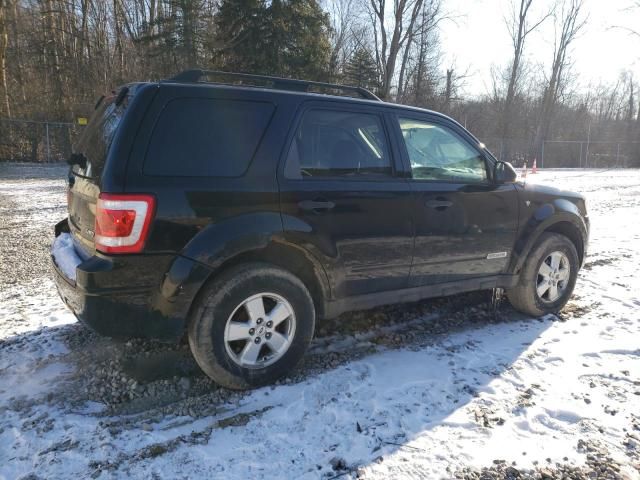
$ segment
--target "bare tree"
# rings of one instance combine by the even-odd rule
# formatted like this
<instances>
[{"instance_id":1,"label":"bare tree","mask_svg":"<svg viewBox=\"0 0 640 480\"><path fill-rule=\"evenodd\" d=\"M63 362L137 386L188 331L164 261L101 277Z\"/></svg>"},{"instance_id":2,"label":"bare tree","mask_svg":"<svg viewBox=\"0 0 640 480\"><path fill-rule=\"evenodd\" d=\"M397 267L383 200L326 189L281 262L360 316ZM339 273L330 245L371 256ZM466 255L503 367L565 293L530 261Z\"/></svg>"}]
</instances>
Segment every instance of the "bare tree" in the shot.
<instances>
[{"instance_id":1,"label":"bare tree","mask_svg":"<svg viewBox=\"0 0 640 480\"><path fill-rule=\"evenodd\" d=\"M354 8L354 4L355 0L334 0L328 4L329 15L332 27L331 37L332 43L332 49L329 63L330 77L335 78L339 77L347 60L353 52L356 37L355 30L357 29Z\"/></svg>"},{"instance_id":2,"label":"bare tree","mask_svg":"<svg viewBox=\"0 0 640 480\"><path fill-rule=\"evenodd\" d=\"M559 15L555 15L556 29L556 34L551 72L543 96L539 120L534 145L534 152L538 152L543 140L547 137L550 124L559 96L565 87L570 65L570 47L588 20L582 14L584 0L564 0Z\"/></svg>"},{"instance_id":3,"label":"bare tree","mask_svg":"<svg viewBox=\"0 0 640 480\"><path fill-rule=\"evenodd\" d=\"M415 24L421 10L424 0L393 0L393 5L390 10L391 16L390 23L387 18L388 8L385 0L369 0L368 8L372 19L374 37L376 60L382 75L382 79L380 93L382 97L386 99L390 98L398 57L402 55L403 49L407 47L408 40L413 36Z\"/></svg>"},{"instance_id":4,"label":"bare tree","mask_svg":"<svg viewBox=\"0 0 640 480\"><path fill-rule=\"evenodd\" d=\"M523 58L524 50L527 37L541 25L553 12L548 12L544 14L536 20L531 21L529 15L533 0L513 0L511 14L510 18L505 18L505 22L512 41L513 54L508 73L506 94L503 107L501 127L501 135L503 139L510 139L511 135L511 127L513 119L512 113L514 101L519 89L521 79ZM509 158L508 144L504 153L506 158Z\"/></svg>"},{"instance_id":5,"label":"bare tree","mask_svg":"<svg viewBox=\"0 0 640 480\"><path fill-rule=\"evenodd\" d=\"M413 34L408 38L401 62L398 83L397 101L401 103L413 103L417 105L426 105L426 100L435 90L436 77L440 68L439 62L440 58L438 27L441 22L450 18L447 14L443 12L441 0L424 0L419 18L413 29Z\"/></svg>"}]
</instances>

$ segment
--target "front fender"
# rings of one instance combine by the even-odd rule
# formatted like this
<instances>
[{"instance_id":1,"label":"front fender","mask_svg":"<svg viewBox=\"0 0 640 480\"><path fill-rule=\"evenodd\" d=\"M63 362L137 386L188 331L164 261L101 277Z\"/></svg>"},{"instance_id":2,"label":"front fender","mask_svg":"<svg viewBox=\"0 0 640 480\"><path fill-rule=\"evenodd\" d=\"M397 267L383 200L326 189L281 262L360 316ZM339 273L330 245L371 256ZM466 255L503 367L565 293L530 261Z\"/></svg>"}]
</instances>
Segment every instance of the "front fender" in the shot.
<instances>
[{"instance_id":1,"label":"front fender","mask_svg":"<svg viewBox=\"0 0 640 480\"><path fill-rule=\"evenodd\" d=\"M526 219L518 234L509 268L509 273L517 273L521 270L528 255L542 233L546 231L554 231L559 225L572 229L577 235L582 243L576 247L583 252L583 258L586 251L586 247L588 236L588 228L577 206L567 199L559 198L535 207L535 210Z\"/></svg>"}]
</instances>

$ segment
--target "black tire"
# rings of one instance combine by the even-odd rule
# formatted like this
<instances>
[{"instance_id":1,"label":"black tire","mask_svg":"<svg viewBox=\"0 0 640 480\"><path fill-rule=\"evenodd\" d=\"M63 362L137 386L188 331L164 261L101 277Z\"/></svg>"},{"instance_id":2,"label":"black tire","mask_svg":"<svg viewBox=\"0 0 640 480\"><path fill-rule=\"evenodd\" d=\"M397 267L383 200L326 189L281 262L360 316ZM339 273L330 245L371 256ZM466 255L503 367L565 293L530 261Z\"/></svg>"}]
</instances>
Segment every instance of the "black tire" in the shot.
<instances>
[{"instance_id":1,"label":"black tire","mask_svg":"<svg viewBox=\"0 0 640 480\"><path fill-rule=\"evenodd\" d=\"M209 377L222 386L232 389L247 389L269 384L291 371L301 360L313 336L315 323L315 311L313 302L308 290L300 280L290 272L266 263L247 263L226 270L207 285L198 297L190 318L188 330L188 339L193 356L200 367ZM236 363L227 351L224 336L227 322L236 309L247 299L262 292L269 292L280 296L289 302L295 316L295 329L289 347L276 362L262 368L247 368Z\"/></svg>"},{"instance_id":2,"label":"black tire","mask_svg":"<svg viewBox=\"0 0 640 480\"><path fill-rule=\"evenodd\" d=\"M555 233L543 233L532 249L520 273L518 284L506 291L508 299L514 308L526 314L536 317L551 313L556 313L562 309L572 295L580 265L578 254L575 246L568 237ZM562 252L569 261L570 273L566 286L560 297L554 301L545 301L537 292L538 273L543 262L552 252Z\"/></svg>"}]
</instances>

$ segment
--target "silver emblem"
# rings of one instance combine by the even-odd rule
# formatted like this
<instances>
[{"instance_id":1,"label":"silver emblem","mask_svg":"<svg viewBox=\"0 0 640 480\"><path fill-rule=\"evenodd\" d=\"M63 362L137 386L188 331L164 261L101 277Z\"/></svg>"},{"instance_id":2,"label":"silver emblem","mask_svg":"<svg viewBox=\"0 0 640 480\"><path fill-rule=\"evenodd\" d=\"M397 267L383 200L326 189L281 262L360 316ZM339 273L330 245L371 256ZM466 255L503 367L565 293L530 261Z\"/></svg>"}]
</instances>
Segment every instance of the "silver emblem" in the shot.
<instances>
[{"instance_id":1,"label":"silver emblem","mask_svg":"<svg viewBox=\"0 0 640 480\"><path fill-rule=\"evenodd\" d=\"M494 252L496 253L491 253L487 254L487 259L494 259L503 258L507 257L507 252Z\"/></svg>"}]
</instances>

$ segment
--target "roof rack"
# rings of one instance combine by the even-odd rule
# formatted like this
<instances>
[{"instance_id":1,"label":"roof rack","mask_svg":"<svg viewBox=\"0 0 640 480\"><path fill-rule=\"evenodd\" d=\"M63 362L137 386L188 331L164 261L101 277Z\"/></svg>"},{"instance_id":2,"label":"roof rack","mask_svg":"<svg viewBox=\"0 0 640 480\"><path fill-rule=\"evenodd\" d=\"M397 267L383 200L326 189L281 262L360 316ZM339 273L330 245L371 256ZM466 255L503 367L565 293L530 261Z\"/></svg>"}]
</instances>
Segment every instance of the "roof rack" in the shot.
<instances>
[{"instance_id":1,"label":"roof rack","mask_svg":"<svg viewBox=\"0 0 640 480\"><path fill-rule=\"evenodd\" d=\"M198 82L204 77L225 77L232 82L212 82L217 83L255 87L270 88L280 90L314 93L324 93L347 96L357 96L361 98L370 100L381 101L377 96L365 88L353 86L349 86L327 83L284 78L278 77L219 71L211 70L191 69L193 70L186 70L167 80L173 82Z\"/></svg>"}]
</instances>

